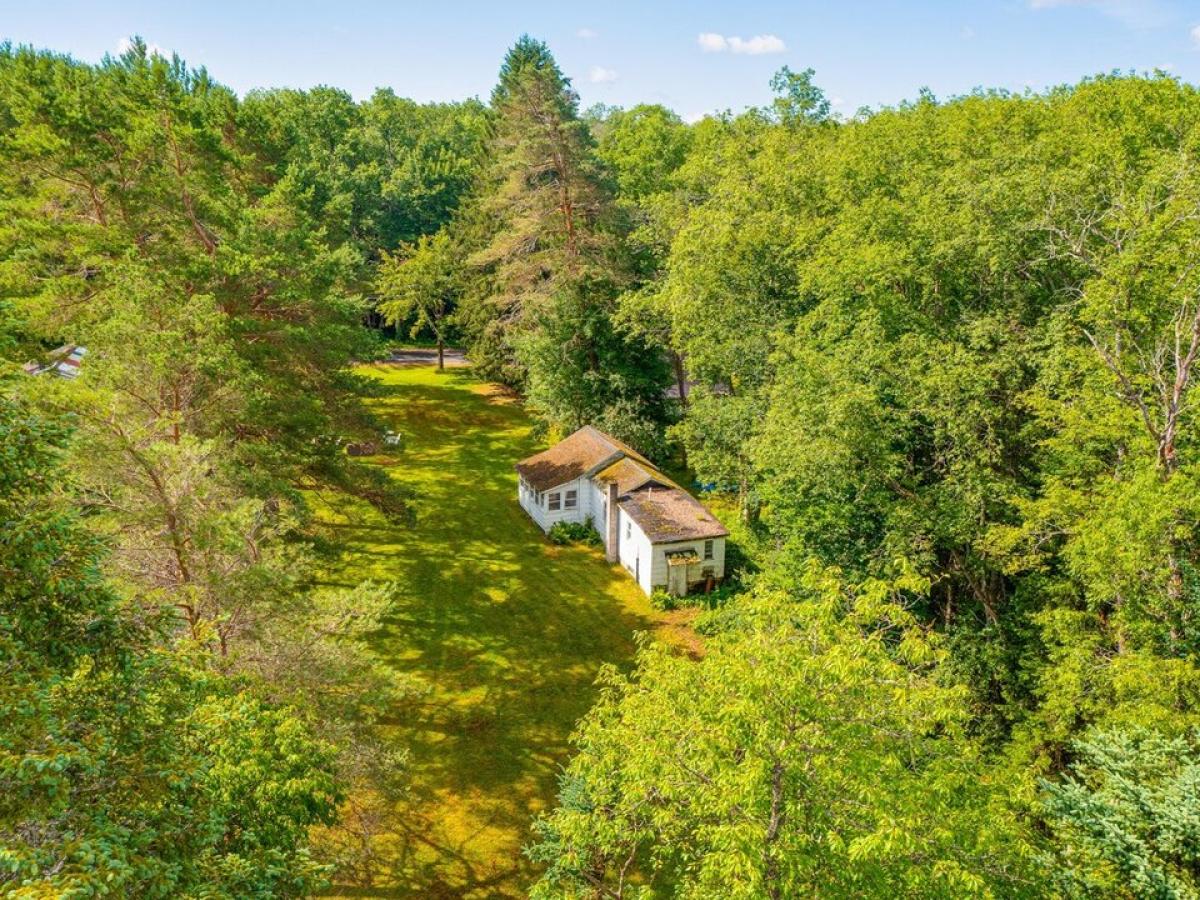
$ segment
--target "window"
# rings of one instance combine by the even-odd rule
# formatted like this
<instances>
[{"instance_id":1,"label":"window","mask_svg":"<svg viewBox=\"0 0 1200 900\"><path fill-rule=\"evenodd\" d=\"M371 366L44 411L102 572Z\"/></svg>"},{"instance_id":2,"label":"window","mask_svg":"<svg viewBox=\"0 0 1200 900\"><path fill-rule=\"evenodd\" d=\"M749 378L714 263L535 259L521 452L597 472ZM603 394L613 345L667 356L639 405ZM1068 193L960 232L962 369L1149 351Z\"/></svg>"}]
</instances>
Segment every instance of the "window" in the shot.
<instances>
[{"instance_id":1,"label":"window","mask_svg":"<svg viewBox=\"0 0 1200 900\"><path fill-rule=\"evenodd\" d=\"M563 508L566 509L573 509L577 507L577 490L569 490L565 492Z\"/></svg>"},{"instance_id":2,"label":"window","mask_svg":"<svg viewBox=\"0 0 1200 900\"><path fill-rule=\"evenodd\" d=\"M626 532L625 536L627 540L631 538L631 523L627 520L626 527Z\"/></svg>"},{"instance_id":3,"label":"window","mask_svg":"<svg viewBox=\"0 0 1200 900\"><path fill-rule=\"evenodd\" d=\"M714 553L714 541L710 539L711 540L705 540L704 545L704 553L703 557L705 560L709 560L713 559Z\"/></svg>"},{"instance_id":4,"label":"window","mask_svg":"<svg viewBox=\"0 0 1200 900\"><path fill-rule=\"evenodd\" d=\"M561 496L560 492L553 492L548 495L548 509L551 511L558 511L561 506Z\"/></svg>"}]
</instances>

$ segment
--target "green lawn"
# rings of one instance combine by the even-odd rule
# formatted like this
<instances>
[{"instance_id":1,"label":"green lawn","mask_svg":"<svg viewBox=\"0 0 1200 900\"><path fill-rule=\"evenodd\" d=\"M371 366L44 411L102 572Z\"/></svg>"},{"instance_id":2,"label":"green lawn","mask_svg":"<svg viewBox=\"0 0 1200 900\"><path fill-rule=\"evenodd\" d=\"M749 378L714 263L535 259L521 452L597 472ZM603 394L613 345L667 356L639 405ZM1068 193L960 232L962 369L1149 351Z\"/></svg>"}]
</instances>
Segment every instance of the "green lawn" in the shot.
<instances>
[{"instance_id":1,"label":"green lawn","mask_svg":"<svg viewBox=\"0 0 1200 900\"><path fill-rule=\"evenodd\" d=\"M496 388L473 380L467 369L371 367L386 389L375 409L404 437L404 450L378 461L415 493L416 525L391 525L363 505L342 500L324 511L345 549L340 566L331 573L331 583L352 584L367 578L398 581L404 593L400 608L376 646L398 670L418 676L430 689L416 706L397 710L386 734L411 752L412 791L397 802L384 847L390 883L374 890L339 886L344 896L520 897L534 874L521 855L533 815L553 801L558 771L569 755L568 737L594 698L593 680L602 663L627 663L633 654L633 632L644 629L681 646L694 647L686 613L658 614L621 568L607 565L600 550L553 547L517 505L514 462L537 449L525 410Z\"/></svg>"}]
</instances>

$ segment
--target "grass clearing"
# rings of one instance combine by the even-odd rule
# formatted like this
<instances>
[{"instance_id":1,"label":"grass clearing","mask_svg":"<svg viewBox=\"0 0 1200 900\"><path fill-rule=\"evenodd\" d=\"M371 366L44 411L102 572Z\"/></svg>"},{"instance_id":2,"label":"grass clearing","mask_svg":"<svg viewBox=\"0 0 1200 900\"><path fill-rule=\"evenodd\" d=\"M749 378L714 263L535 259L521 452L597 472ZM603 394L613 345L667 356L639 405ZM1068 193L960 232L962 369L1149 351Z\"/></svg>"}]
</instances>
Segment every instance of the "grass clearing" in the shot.
<instances>
[{"instance_id":1,"label":"grass clearing","mask_svg":"<svg viewBox=\"0 0 1200 900\"><path fill-rule=\"evenodd\" d=\"M399 610L377 640L376 649L399 670L420 677L429 690L415 705L396 710L386 734L411 753L411 792L395 801L395 817L381 846L387 870L381 887L338 886L338 896L470 898L522 896L534 872L521 855L533 816L553 801L560 767L569 757L568 737L595 697L594 678L603 663L628 664L634 652L634 632L643 630L686 649L696 649L689 611L656 612L629 576L605 561L601 549L552 546L517 505L514 462L538 449L524 408L495 387L475 381L468 370L378 365L368 370L383 383L384 396L371 401L378 413L403 436L404 449L376 460L415 494L416 527L391 524L363 504L339 498L323 511L345 551L329 575L330 584L351 585L367 578L398 581L403 591Z\"/></svg>"}]
</instances>

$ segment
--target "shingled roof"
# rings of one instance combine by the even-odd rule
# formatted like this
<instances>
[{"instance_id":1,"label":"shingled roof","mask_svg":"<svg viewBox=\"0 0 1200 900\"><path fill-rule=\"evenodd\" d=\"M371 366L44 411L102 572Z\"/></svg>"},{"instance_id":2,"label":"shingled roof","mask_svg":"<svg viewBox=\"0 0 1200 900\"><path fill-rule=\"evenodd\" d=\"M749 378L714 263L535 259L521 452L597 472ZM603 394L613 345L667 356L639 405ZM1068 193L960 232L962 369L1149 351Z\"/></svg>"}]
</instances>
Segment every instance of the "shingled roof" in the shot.
<instances>
[{"instance_id":1,"label":"shingled roof","mask_svg":"<svg viewBox=\"0 0 1200 900\"><path fill-rule=\"evenodd\" d=\"M651 466L627 457L623 457L594 474L594 480L603 484L616 484L619 497L650 483L655 483L663 487L676 487L672 482Z\"/></svg>"},{"instance_id":2,"label":"shingled roof","mask_svg":"<svg viewBox=\"0 0 1200 900\"><path fill-rule=\"evenodd\" d=\"M658 543L715 538L728 535L728 530L700 503L684 490L674 486L665 488L648 484L619 499L619 505L640 527L651 543Z\"/></svg>"},{"instance_id":3,"label":"shingled roof","mask_svg":"<svg viewBox=\"0 0 1200 900\"><path fill-rule=\"evenodd\" d=\"M626 457L637 461L653 469L652 464L629 446L590 426L584 426L549 449L518 462L515 469L534 490L544 491L583 476L592 474L608 465Z\"/></svg>"}]
</instances>

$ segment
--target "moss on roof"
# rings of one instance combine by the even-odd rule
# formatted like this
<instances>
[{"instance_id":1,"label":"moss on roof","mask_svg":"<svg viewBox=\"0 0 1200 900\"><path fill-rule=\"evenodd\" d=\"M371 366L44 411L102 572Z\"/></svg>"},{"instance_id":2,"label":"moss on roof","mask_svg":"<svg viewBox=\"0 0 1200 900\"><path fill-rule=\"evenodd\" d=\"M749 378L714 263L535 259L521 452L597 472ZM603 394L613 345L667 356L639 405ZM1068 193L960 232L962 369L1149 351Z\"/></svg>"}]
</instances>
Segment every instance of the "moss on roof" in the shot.
<instances>
[{"instance_id":1,"label":"moss on roof","mask_svg":"<svg viewBox=\"0 0 1200 900\"><path fill-rule=\"evenodd\" d=\"M661 543L722 537L728 535L727 529L700 503L688 493L677 487L664 488L648 485L632 492L620 500L619 505L638 525L652 543Z\"/></svg>"}]
</instances>

